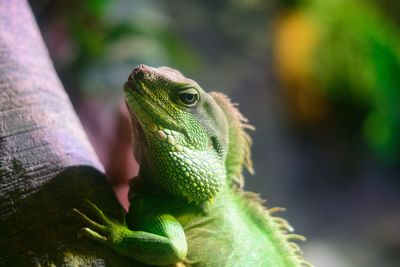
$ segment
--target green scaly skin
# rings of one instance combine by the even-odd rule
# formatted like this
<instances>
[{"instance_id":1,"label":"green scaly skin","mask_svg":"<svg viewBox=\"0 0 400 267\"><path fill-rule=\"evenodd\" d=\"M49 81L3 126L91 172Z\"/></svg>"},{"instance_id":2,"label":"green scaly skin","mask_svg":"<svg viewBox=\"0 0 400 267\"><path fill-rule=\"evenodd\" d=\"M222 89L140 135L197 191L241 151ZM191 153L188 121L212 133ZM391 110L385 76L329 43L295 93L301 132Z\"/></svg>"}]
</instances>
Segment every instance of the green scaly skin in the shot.
<instances>
[{"instance_id":1,"label":"green scaly skin","mask_svg":"<svg viewBox=\"0 0 400 267\"><path fill-rule=\"evenodd\" d=\"M133 72L125 84L125 97L130 112L136 142L134 146L135 154L141 166L138 178L132 180L130 195L131 206L126 218L126 222L120 222L107 218L98 207L88 201L88 208L96 220L91 219L80 211L75 210L76 215L88 226L81 229L81 234L107 245L118 252L131 257L138 261L152 265L195 266L264 266L277 267L312 266L302 258L300 248L291 240L304 240L303 236L288 233L293 230L284 219L270 215L282 208L265 209L255 194L242 191L242 170L244 166L252 173L250 154L251 139L245 132L246 128L252 128L228 98L219 93L207 93L194 81L186 78L178 71L165 67L153 68L140 64Z\"/></svg>"}]
</instances>

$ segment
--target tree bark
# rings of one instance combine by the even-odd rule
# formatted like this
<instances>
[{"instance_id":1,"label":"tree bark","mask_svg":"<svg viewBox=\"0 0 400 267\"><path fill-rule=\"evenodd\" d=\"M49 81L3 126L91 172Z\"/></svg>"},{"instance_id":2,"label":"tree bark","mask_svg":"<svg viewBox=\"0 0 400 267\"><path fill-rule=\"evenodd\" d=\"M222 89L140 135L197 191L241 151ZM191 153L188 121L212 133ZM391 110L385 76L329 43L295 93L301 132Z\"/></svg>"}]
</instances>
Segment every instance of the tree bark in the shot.
<instances>
[{"instance_id":1,"label":"tree bark","mask_svg":"<svg viewBox=\"0 0 400 267\"><path fill-rule=\"evenodd\" d=\"M110 216L119 217L121 209L115 198L104 174L103 168L89 143L69 100L56 74L30 9L25 0L2 0L0 4L0 266L120 266L137 265L130 260L91 240L77 238L77 233L82 225L75 217L71 216L71 209L75 207L85 210L82 203L86 197L101 207Z\"/></svg>"}]
</instances>

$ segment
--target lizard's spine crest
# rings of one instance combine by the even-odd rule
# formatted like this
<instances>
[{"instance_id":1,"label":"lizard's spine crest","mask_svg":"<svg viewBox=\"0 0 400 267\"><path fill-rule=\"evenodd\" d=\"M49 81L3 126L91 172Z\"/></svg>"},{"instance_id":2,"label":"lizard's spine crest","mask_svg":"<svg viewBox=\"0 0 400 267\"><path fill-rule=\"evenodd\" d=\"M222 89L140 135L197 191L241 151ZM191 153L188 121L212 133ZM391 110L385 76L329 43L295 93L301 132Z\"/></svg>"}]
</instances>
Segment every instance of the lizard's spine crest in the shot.
<instances>
[{"instance_id":1,"label":"lizard's spine crest","mask_svg":"<svg viewBox=\"0 0 400 267\"><path fill-rule=\"evenodd\" d=\"M278 229L277 233L277 238L281 240L281 246L285 247L290 254L295 260L299 266L310 267L314 266L303 258L303 252L297 243L292 242L294 241L304 241L307 239L303 236L298 234L293 234L294 229L288 222L288 221L280 217L272 216L273 213L285 211L285 209L280 207L275 207L268 209L263 205L266 201L259 197L259 195L255 193L242 191L241 189L237 189L237 192L242 195L245 200L246 205L250 213L254 219L267 229L271 229L272 226Z\"/></svg>"}]
</instances>

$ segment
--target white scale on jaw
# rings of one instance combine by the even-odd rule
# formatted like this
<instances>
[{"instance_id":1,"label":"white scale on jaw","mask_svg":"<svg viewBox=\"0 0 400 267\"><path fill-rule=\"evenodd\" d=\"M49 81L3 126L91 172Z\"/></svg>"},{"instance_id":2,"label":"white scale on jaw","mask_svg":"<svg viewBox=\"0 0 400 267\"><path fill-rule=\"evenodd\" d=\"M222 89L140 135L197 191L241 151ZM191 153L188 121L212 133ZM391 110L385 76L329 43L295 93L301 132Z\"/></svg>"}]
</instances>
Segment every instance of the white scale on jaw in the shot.
<instances>
[{"instance_id":1,"label":"white scale on jaw","mask_svg":"<svg viewBox=\"0 0 400 267\"><path fill-rule=\"evenodd\" d=\"M152 133L154 137L161 141L165 141L174 147L178 151L183 151L183 147L181 145L177 144L174 135L176 132L169 129L163 129L156 124L147 113L146 114L144 110L142 110L142 114L140 115L140 119L146 129Z\"/></svg>"}]
</instances>

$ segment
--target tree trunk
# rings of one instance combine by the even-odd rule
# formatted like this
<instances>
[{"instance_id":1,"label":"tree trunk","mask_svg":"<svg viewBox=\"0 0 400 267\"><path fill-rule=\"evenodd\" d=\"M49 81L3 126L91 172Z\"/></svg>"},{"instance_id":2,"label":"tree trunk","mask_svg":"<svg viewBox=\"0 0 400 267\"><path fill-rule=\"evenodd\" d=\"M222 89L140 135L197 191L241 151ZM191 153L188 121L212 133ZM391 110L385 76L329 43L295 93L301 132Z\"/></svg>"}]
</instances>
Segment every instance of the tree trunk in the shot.
<instances>
[{"instance_id":1,"label":"tree trunk","mask_svg":"<svg viewBox=\"0 0 400 267\"><path fill-rule=\"evenodd\" d=\"M75 207L84 210L82 203L86 197L101 207L109 216L119 217L121 208L117 202L103 173L103 168L89 143L69 100L55 72L29 7L25 0L1 0L0 5L0 266L120 266L137 265L130 260L91 240L77 238L77 233L82 225L75 217L71 216L71 209Z\"/></svg>"}]
</instances>

